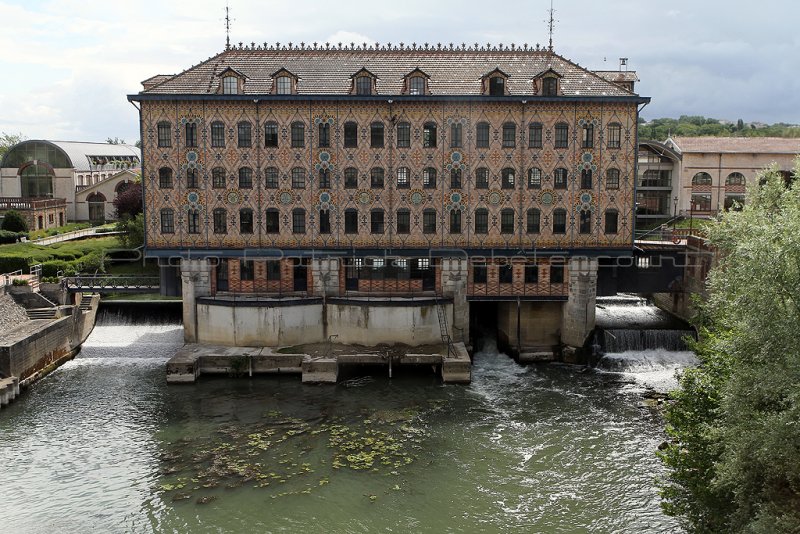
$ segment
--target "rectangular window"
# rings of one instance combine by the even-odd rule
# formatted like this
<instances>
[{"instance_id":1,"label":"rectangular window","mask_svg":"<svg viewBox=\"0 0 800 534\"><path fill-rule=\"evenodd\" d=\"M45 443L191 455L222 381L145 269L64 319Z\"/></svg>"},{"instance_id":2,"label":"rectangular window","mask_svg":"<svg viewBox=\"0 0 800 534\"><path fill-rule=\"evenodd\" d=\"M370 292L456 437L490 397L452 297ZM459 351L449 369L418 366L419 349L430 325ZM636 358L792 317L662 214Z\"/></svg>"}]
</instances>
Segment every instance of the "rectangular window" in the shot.
<instances>
[{"instance_id":1,"label":"rectangular window","mask_svg":"<svg viewBox=\"0 0 800 534\"><path fill-rule=\"evenodd\" d=\"M161 148L162 147L171 147L171 123L158 123L157 128L157 146Z\"/></svg>"},{"instance_id":2,"label":"rectangular window","mask_svg":"<svg viewBox=\"0 0 800 534\"><path fill-rule=\"evenodd\" d=\"M591 234L591 212L588 210L581 210L580 213L579 232L582 234Z\"/></svg>"},{"instance_id":3,"label":"rectangular window","mask_svg":"<svg viewBox=\"0 0 800 534\"><path fill-rule=\"evenodd\" d=\"M513 284L513 265L508 263L504 263L499 266L498 271L498 278L500 284Z\"/></svg>"},{"instance_id":4,"label":"rectangular window","mask_svg":"<svg viewBox=\"0 0 800 534\"><path fill-rule=\"evenodd\" d=\"M566 210L555 210L553 214L553 234L566 234Z\"/></svg>"},{"instance_id":5,"label":"rectangular window","mask_svg":"<svg viewBox=\"0 0 800 534\"><path fill-rule=\"evenodd\" d=\"M488 210L482 209L478 209L475 213L475 234L488 234Z\"/></svg>"},{"instance_id":6,"label":"rectangular window","mask_svg":"<svg viewBox=\"0 0 800 534\"><path fill-rule=\"evenodd\" d=\"M592 173L591 169L583 169L581 172L581 189L592 189Z\"/></svg>"},{"instance_id":7,"label":"rectangular window","mask_svg":"<svg viewBox=\"0 0 800 534\"><path fill-rule=\"evenodd\" d=\"M270 122L265 124L265 147L278 147L278 126L275 122Z\"/></svg>"},{"instance_id":8,"label":"rectangular window","mask_svg":"<svg viewBox=\"0 0 800 534\"><path fill-rule=\"evenodd\" d=\"M291 172L291 178L292 188L297 189L305 189L305 173L304 169L298 167L294 167Z\"/></svg>"},{"instance_id":9,"label":"rectangular window","mask_svg":"<svg viewBox=\"0 0 800 534\"><path fill-rule=\"evenodd\" d=\"M529 148L542 148L542 123L531 123L529 126Z\"/></svg>"},{"instance_id":10,"label":"rectangular window","mask_svg":"<svg viewBox=\"0 0 800 534\"><path fill-rule=\"evenodd\" d=\"M279 211L276 209L269 209L266 211L265 224L265 229L266 233L271 234L275 234L279 233Z\"/></svg>"},{"instance_id":11,"label":"rectangular window","mask_svg":"<svg viewBox=\"0 0 800 534\"><path fill-rule=\"evenodd\" d=\"M555 126L555 139L554 148L568 148L568 124L560 123Z\"/></svg>"},{"instance_id":12,"label":"rectangular window","mask_svg":"<svg viewBox=\"0 0 800 534\"><path fill-rule=\"evenodd\" d=\"M557 168L554 172L554 189L567 189L568 174L567 169L563 168Z\"/></svg>"},{"instance_id":13,"label":"rectangular window","mask_svg":"<svg viewBox=\"0 0 800 534\"><path fill-rule=\"evenodd\" d=\"M527 226L526 230L528 234L536 234L540 233L540 211L534 208L530 208L527 213Z\"/></svg>"},{"instance_id":14,"label":"rectangular window","mask_svg":"<svg viewBox=\"0 0 800 534\"><path fill-rule=\"evenodd\" d=\"M618 149L621 145L621 125L617 124L611 124L608 128L608 148Z\"/></svg>"},{"instance_id":15,"label":"rectangular window","mask_svg":"<svg viewBox=\"0 0 800 534\"><path fill-rule=\"evenodd\" d=\"M347 189L354 189L358 187L358 173L357 169L352 167L347 167L344 172L344 187Z\"/></svg>"},{"instance_id":16,"label":"rectangular window","mask_svg":"<svg viewBox=\"0 0 800 534\"><path fill-rule=\"evenodd\" d=\"M186 180L187 178L187 188L191 189L195 189L199 187L198 180L198 174L196 169L187 169Z\"/></svg>"},{"instance_id":17,"label":"rectangular window","mask_svg":"<svg viewBox=\"0 0 800 534\"><path fill-rule=\"evenodd\" d=\"M451 172L451 186L450 184L451 189L460 189L462 186L462 173L461 169L452 169Z\"/></svg>"},{"instance_id":18,"label":"rectangular window","mask_svg":"<svg viewBox=\"0 0 800 534\"><path fill-rule=\"evenodd\" d=\"M215 234L227 234L227 215L226 210L219 208L214 210L213 215L213 230Z\"/></svg>"},{"instance_id":19,"label":"rectangular window","mask_svg":"<svg viewBox=\"0 0 800 534\"><path fill-rule=\"evenodd\" d=\"M425 210L423 213L423 234L432 234L436 233L436 212L433 210Z\"/></svg>"},{"instance_id":20,"label":"rectangular window","mask_svg":"<svg viewBox=\"0 0 800 534\"><path fill-rule=\"evenodd\" d=\"M426 123L423 127L423 140L422 138L424 148L433 148L437 146L437 128L435 124L431 123Z\"/></svg>"},{"instance_id":21,"label":"rectangular window","mask_svg":"<svg viewBox=\"0 0 800 534\"><path fill-rule=\"evenodd\" d=\"M371 234L384 234L384 210L371 210Z\"/></svg>"},{"instance_id":22,"label":"rectangular window","mask_svg":"<svg viewBox=\"0 0 800 534\"><path fill-rule=\"evenodd\" d=\"M594 128L592 124L588 124L583 126L582 131L582 148L593 148L594 134Z\"/></svg>"},{"instance_id":23,"label":"rectangular window","mask_svg":"<svg viewBox=\"0 0 800 534\"><path fill-rule=\"evenodd\" d=\"M515 174L514 169L510 168L504 168L501 172L502 183L501 184L502 189L513 189L515 186Z\"/></svg>"},{"instance_id":24,"label":"rectangular window","mask_svg":"<svg viewBox=\"0 0 800 534\"><path fill-rule=\"evenodd\" d=\"M250 209L241 209L240 212L240 234L253 234L253 211Z\"/></svg>"},{"instance_id":25,"label":"rectangular window","mask_svg":"<svg viewBox=\"0 0 800 534\"><path fill-rule=\"evenodd\" d=\"M274 260L266 261L266 279L269 281L281 281L281 266L280 261Z\"/></svg>"},{"instance_id":26,"label":"rectangular window","mask_svg":"<svg viewBox=\"0 0 800 534\"><path fill-rule=\"evenodd\" d=\"M319 210L319 234L331 234L330 217L330 210Z\"/></svg>"},{"instance_id":27,"label":"rectangular window","mask_svg":"<svg viewBox=\"0 0 800 534\"><path fill-rule=\"evenodd\" d=\"M304 234L306 231L306 223L305 210L301 209L295 209L292 213L292 230L294 234Z\"/></svg>"},{"instance_id":28,"label":"rectangular window","mask_svg":"<svg viewBox=\"0 0 800 534\"><path fill-rule=\"evenodd\" d=\"M344 125L344 148L353 148L357 147L357 130L358 130L356 122L346 122Z\"/></svg>"},{"instance_id":29,"label":"rectangular window","mask_svg":"<svg viewBox=\"0 0 800 534\"><path fill-rule=\"evenodd\" d=\"M161 234L171 234L175 232L174 221L174 213L172 209L163 209L160 214L161 216Z\"/></svg>"},{"instance_id":30,"label":"rectangular window","mask_svg":"<svg viewBox=\"0 0 800 534\"><path fill-rule=\"evenodd\" d=\"M239 169L239 189L252 189L253 185L253 172L251 168L247 167L243 167Z\"/></svg>"},{"instance_id":31,"label":"rectangular window","mask_svg":"<svg viewBox=\"0 0 800 534\"><path fill-rule=\"evenodd\" d=\"M618 212L614 210L609 210L605 212L605 234L616 234L618 230Z\"/></svg>"},{"instance_id":32,"label":"rectangular window","mask_svg":"<svg viewBox=\"0 0 800 534\"><path fill-rule=\"evenodd\" d=\"M406 167L400 167L397 171L397 188L401 189L410 188L410 170Z\"/></svg>"},{"instance_id":33,"label":"rectangular window","mask_svg":"<svg viewBox=\"0 0 800 534\"><path fill-rule=\"evenodd\" d=\"M324 122L319 124L318 129L318 146L321 148L325 148L330 147L330 123Z\"/></svg>"},{"instance_id":34,"label":"rectangular window","mask_svg":"<svg viewBox=\"0 0 800 534\"><path fill-rule=\"evenodd\" d=\"M246 260L240 259L239 263L240 277L240 281L250 281L254 280L254 260Z\"/></svg>"},{"instance_id":35,"label":"rectangular window","mask_svg":"<svg viewBox=\"0 0 800 534\"><path fill-rule=\"evenodd\" d=\"M473 284L487 284L487 266L484 264L474 264L472 268L473 270Z\"/></svg>"},{"instance_id":36,"label":"rectangular window","mask_svg":"<svg viewBox=\"0 0 800 534\"><path fill-rule=\"evenodd\" d=\"M476 129L476 148L489 148L489 123L478 123Z\"/></svg>"},{"instance_id":37,"label":"rectangular window","mask_svg":"<svg viewBox=\"0 0 800 534\"><path fill-rule=\"evenodd\" d=\"M410 212L406 210L398 210L397 215L397 221L396 225L398 234L410 234Z\"/></svg>"},{"instance_id":38,"label":"rectangular window","mask_svg":"<svg viewBox=\"0 0 800 534\"><path fill-rule=\"evenodd\" d=\"M402 122L397 125L397 148L405 148L410 147L410 124L408 123Z\"/></svg>"},{"instance_id":39,"label":"rectangular window","mask_svg":"<svg viewBox=\"0 0 800 534\"><path fill-rule=\"evenodd\" d=\"M423 187L427 189L436 189L436 168L428 167L423 170Z\"/></svg>"},{"instance_id":40,"label":"rectangular window","mask_svg":"<svg viewBox=\"0 0 800 534\"><path fill-rule=\"evenodd\" d=\"M529 168L528 179L528 189L540 189L542 182L542 176L541 169L535 167Z\"/></svg>"},{"instance_id":41,"label":"rectangular window","mask_svg":"<svg viewBox=\"0 0 800 534\"><path fill-rule=\"evenodd\" d=\"M296 122L291 124L291 148L303 148L305 145L305 141L304 124Z\"/></svg>"},{"instance_id":42,"label":"rectangular window","mask_svg":"<svg viewBox=\"0 0 800 534\"><path fill-rule=\"evenodd\" d=\"M211 124L211 146L218 148L225 147L225 128L223 123L219 122L215 122Z\"/></svg>"},{"instance_id":43,"label":"rectangular window","mask_svg":"<svg viewBox=\"0 0 800 534\"><path fill-rule=\"evenodd\" d=\"M199 234L199 210L189 210L187 214L187 230L189 234Z\"/></svg>"},{"instance_id":44,"label":"rectangular window","mask_svg":"<svg viewBox=\"0 0 800 534\"><path fill-rule=\"evenodd\" d=\"M613 169L608 169L606 176L606 189L611 190L615 190L619 189L620 181L620 174L618 169ZM669 186L669 184L666 185Z\"/></svg>"},{"instance_id":45,"label":"rectangular window","mask_svg":"<svg viewBox=\"0 0 800 534\"><path fill-rule=\"evenodd\" d=\"M376 167L371 169L370 176L370 182L371 188L376 189L382 189L384 186L384 169L382 168Z\"/></svg>"},{"instance_id":46,"label":"rectangular window","mask_svg":"<svg viewBox=\"0 0 800 534\"><path fill-rule=\"evenodd\" d=\"M370 129L370 144L371 148L384 148L384 127L383 123L372 123Z\"/></svg>"},{"instance_id":47,"label":"rectangular window","mask_svg":"<svg viewBox=\"0 0 800 534\"><path fill-rule=\"evenodd\" d=\"M265 187L268 189L274 189L278 188L279 173L277 167L267 167L265 170Z\"/></svg>"},{"instance_id":48,"label":"rectangular window","mask_svg":"<svg viewBox=\"0 0 800 534\"><path fill-rule=\"evenodd\" d=\"M524 270L524 283L529 284L538 284L538 273L539 269L537 264L526 264Z\"/></svg>"},{"instance_id":49,"label":"rectangular window","mask_svg":"<svg viewBox=\"0 0 800 534\"><path fill-rule=\"evenodd\" d=\"M353 209L349 209L345 211L344 217L345 221L345 234L358 234L358 211Z\"/></svg>"},{"instance_id":50,"label":"rectangular window","mask_svg":"<svg viewBox=\"0 0 800 534\"><path fill-rule=\"evenodd\" d=\"M514 211L510 209L505 209L501 211L501 234L514 234Z\"/></svg>"},{"instance_id":51,"label":"rectangular window","mask_svg":"<svg viewBox=\"0 0 800 534\"><path fill-rule=\"evenodd\" d=\"M186 147L197 147L197 126L195 122L191 122L186 124L185 129L186 136L185 137L185 141Z\"/></svg>"},{"instance_id":52,"label":"rectangular window","mask_svg":"<svg viewBox=\"0 0 800 534\"><path fill-rule=\"evenodd\" d=\"M237 127L238 135L238 148L247 148L252 146L252 127L251 123L247 122L240 122Z\"/></svg>"},{"instance_id":53,"label":"rectangular window","mask_svg":"<svg viewBox=\"0 0 800 534\"><path fill-rule=\"evenodd\" d=\"M550 265L550 284L560 284L564 283L564 266L560 264L555 265Z\"/></svg>"},{"instance_id":54,"label":"rectangular window","mask_svg":"<svg viewBox=\"0 0 800 534\"><path fill-rule=\"evenodd\" d=\"M463 145L463 126L460 122L451 124L450 147L453 148L461 148Z\"/></svg>"},{"instance_id":55,"label":"rectangular window","mask_svg":"<svg viewBox=\"0 0 800 534\"><path fill-rule=\"evenodd\" d=\"M172 170L168 168L159 168L159 187L163 189L168 189L173 187L172 178Z\"/></svg>"}]
</instances>

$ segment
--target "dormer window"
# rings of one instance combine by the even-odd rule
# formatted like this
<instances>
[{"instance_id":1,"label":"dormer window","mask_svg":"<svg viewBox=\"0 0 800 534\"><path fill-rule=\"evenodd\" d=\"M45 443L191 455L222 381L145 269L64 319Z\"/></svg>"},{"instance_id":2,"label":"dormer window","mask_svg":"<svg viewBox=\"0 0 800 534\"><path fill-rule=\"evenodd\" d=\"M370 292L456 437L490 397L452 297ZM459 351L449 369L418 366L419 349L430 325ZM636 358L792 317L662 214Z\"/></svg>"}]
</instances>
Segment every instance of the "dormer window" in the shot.
<instances>
[{"instance_id":1,"label":"dormer window","mask_svg":"<svg viewBox=\"0 0 800 534\"><path fill-rule=\"evenodd\" d=\"M223 79L223 94L239 94L238 82L238 78L234 76L224 76Z\"/></svg>"},{"instance_id":2,"label":"dormer window","mask_svg":"<svg viewBox=\"0 0 800 534\"><path fill-rule=\"evenodd\" d=\"M508 75L498 68L490 72L483 77L483 94L490 96L504 96L508 94L507 87Z\"/></svg>"},{"instance_id":3,"label":"dormer window","mask_svg":"<svg viewBox=\"0 0 800 534\"><path fill-rule=\"evenodd\" d=\"M361 75L356 78L356 95L372 95L372 79L368 76Z\"/></svg>"},{"instance_id":4,"label":"dormer window","mask_svg":"<svg viewBox=\"0 0 800 534\"><path fill-rule=\"evenodd\" d=\"M425 94L425 79L421 76L414 76L409 79L409 95L421 95Z\"/></svg>"},{"instance_id":5,"label":"dormer window","mask_svg":"<svg viewBox=\"0 0 800 534\"><path fill-rule=\"evenodd\" d=\"M293 74L285 69L283 68L272 74L273 83L271 91L272 94L283 95L287 95L296 94L297 77Z\"/></svg>"},{"instance_id":6,"label":"dormer window","mask_svg":"<svg viewBox=\"0 0 800 534\"><path fill-rule=\"evenodd\" d=\"M533 81L533 89L535 94L547 97L559 96L559 80L563 76L551 68L549 68L536 76Z\"/></svg>"}]
</instances>

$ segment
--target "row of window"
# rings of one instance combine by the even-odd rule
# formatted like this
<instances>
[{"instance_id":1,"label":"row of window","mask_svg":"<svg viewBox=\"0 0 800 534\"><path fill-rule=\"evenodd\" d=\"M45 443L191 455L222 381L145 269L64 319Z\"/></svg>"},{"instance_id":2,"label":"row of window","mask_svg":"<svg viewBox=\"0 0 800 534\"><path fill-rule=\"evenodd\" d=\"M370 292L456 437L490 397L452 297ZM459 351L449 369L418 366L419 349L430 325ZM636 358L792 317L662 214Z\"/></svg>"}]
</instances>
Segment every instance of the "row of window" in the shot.
<instances>
[{"instance_id":1,"label":"row of window","mask_svg":"<svg viewBox=\"0 0 800 534\"><path fill-rule=\"evenodd\" d=\"M509 264L498 265L497 274L497 281L501 284L512 284L514 272L513 265ZM472 282L475 284L486 284L488 281L488 266L481 264L474 264L472 267ZM526 264L524 267L524 277L523 279L525 284L539 284L539 272L540 266L535 264ZM560 284L564 283L564 274L565 270L564 265L558 264L549 265L549 279L551 284Z\"/></svg>"},{"instance_id":2,"label":"row of window","mask_svg":"<svg viewBox=\"0 0 800 534\"><path fill-rule=\"evenodd\" d=\"M369 222L371 234L384 234L387 228L386 214L383 209L371 209ZM478 208L474 214L474 234L489 234L490 213L486 208ZM525 232L529 234L540 234L542 217L539 209L531 208L526 211ZM264 224L266 234L279 234L281 225L279 209L271 208L266 210ZM411 234L411 212L407 209L401 209L396 211L395 230L396 234ZM239 234L254 234L254 211L248 208L239 210ZM225 208L215 208L213 212L213 233L218 234L226 234L228 230L228 214ZM514 209L503 209L500 213L500 234L514 234L516 215ZM344 234L359 234L359 212L355 209L346 209L344 213ZM175 211L169 207L160 211L161 234L175 234ZM292 234L306 234L306 209L294 208L291 216ZM424 234L437 234L437 212L433 209L424 209L422 215L422 229ZM567 211L563 209L554 209L552 216L552 233L565 235L567 226ZM604 230L606 234L616 234L618 230L618 210L610 209L604 213ZM198 210L188 210L187 215L187 233L192 234L200 234L200 214ZM452 210L449 214L449 234L462 234L462 211ZM590 234L592 230L592 213L586 210L580 211L578 228L580 234ZM330 212L326 210L319 210L318 228L319 234L331 234Z\"/></svg>"},{"instance_id":3,"label":"row of window","mask_svg":"<svg viewBox=\"0 0 800 534\"><path fill-rule=\"evenodd\" d=\"M223 149L226 145L226 127L222 121L213 121L210 127L211 147ZM237 148L249 148L253 145L252 130L252 123L245 121L237 123ZM306 131L305 123L297 121L290 124L290 143L292 148L305 148ZM357 148L359 143L358 124L352 121L346 121L343 130L343 147L348 148ZM372 122L370 126L369 140L371 148L385 148L385 125L381 122ZM543 124L536 122L528 124L528 148L543 148ZM517 143L517 125L512 122L507 122L502 125L501 141L504 148L515 148ZM437 123L427 122L423 124L421 140L424 148L433 148L437 146ZM407 148L411 146L411 124L407 122L399 122L396 127L396 147ZM158 147L172 147L172 128L171 123L163 121L157 124L157 139ZM567 148L569 144L569 125L561 122L555 125L553 144L554 148ZM271 121L265 123L264 147L279 147L279 127L277 122ZM476 126L476 148L486 148L490 147L490 125L486 122L479 122ZM621 147L621 125L617 123L608 124L607 148L617 149ZM463 124L455 123L450 126L450 148L464 148ZM331 145L331 124L321 122L318 126L318 147L328 149ZM595 143L594 125L589 124L581 126L581 148L593 148ZM186 147L198 147L197 123L186 123L185 128L185 139Z\"/></svg>"},{"instance_id":4,"label":"row of window","mask_svg":"<svg viewBox=\"0 0 800 534\"><path fill-rule=\"evenodd\" d=\"M241 167L238 171L238 188L251 190L254 186L254 170L249 167ZM291 187L295 189L305 189L307 181L306 169L299 167L291 168ZM369 174L370 188L382 190L385 186L385 170L380 167L373 167ZM412 173L408 167L399 167L396 172L396 189L407 189L411 187ZM423 169L421 179L423 189L433 189L437 188L437 170L431 166ZM513 189L517 187L515 169L508 167L501 170L500 183L502 189ZM538 189L542 188L543 174L541 168L533 167L528 170L527 185L528 189ZM553 170L553 185L555 189L567 189L569 171L564 167ZM356 189L359 185L358 169L351 167L344 169L344 189ZM279 171L277 167L266 167L265 172L265 189L275 189L279 188ZM606 171L605 188L609 190L617 190L620 186L620 171L614 167ZM159 188L169 189L174 187L173 170L163 166L159 171ZM475 171L475 189L489 189L489 170L482 166ZM212 189L226 189L226 176L224 168L216 167L212 169ZM451 169L449 180L451 190L464 188L463 174L460 169ZM330 169L319 169L317 188L329 190L332 186ZM593 170L583 169L580 176L580 189L593 189ZM187 169L186 174L186 187L190 189L200 188L197 169Z\"/></svg>"},{"instance_id":5,"label":"row of window","mask_svg":"<svg viewBox=\"0 0 800 534\"><path fill-rule=\"evenodd\" d=\"M725 184L727 186L745 186L746 180L743 174L738 172L732 172L726 177ZM710 174L705 172L699 172L692 177L692 185L702 186L705 185L712 185L712 178Z\"/></svg>"}]
</instances>

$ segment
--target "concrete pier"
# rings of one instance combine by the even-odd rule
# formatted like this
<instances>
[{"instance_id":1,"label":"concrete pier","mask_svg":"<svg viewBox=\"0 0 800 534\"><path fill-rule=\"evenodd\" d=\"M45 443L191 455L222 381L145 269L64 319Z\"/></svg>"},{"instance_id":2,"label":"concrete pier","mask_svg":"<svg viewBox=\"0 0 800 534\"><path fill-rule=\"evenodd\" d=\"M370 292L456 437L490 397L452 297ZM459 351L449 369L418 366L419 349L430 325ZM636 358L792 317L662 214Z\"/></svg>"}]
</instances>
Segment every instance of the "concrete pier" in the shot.
<instances>
[{"instance_id":1,"label":"concrete pier","mask_svg":"<svg viewBox=\"0 0 800 534\"><path fill-rule=\"evenodd\" d=\"M390 351L379 348L353 347L361 349L365 352L347 352L346 346L337 345L335 353L323 354L290 353L286 350L269 347L237 347L188 344L181 348L166 364L167 383L194 383L200 375L252 376L256 374L300 374L303 383L337 383L340 365L384 365L390 368L401 366L429 366L440 369L443 383L469 383L471 379L471 361L464 343L454 343L454 354L447 355L446 346L439 347L437 351L426 353L401 353L395 348Z\"/></svg>"}]
</instances>

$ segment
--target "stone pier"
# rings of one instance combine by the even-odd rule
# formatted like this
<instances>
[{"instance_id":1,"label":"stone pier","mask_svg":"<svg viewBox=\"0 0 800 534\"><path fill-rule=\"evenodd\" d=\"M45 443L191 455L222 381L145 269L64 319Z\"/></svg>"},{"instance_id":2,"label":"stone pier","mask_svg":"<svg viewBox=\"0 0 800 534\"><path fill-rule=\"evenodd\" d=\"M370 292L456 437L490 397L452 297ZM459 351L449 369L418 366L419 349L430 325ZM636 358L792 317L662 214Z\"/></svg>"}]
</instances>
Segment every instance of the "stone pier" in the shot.
<instances>
[{"instance_id":1,"label":"stone pier","mask_svg":"<svg viewBox=\"0 0 800 534\"><path fill-rule=\"evenodd\" d=\"M207 259L183 259L181 263L181 275L183 306L184 339L186 343L194 343L198 342L197 298L211 295L211 267Z\"/></svg>"},{"instance_id":2,"label":"stone pier","mask_svg":"<svg viewBox=\"0 0 800 534\"><path fill-rule=\"evenodd\" d=\"M584 258L572 258L569 263L569 293L562 317L561 341L564 345L577 348L582 347L590 334L595 329L595 315L598 267L598 260L594 258Z\"/></svg>"}]
</instances>

